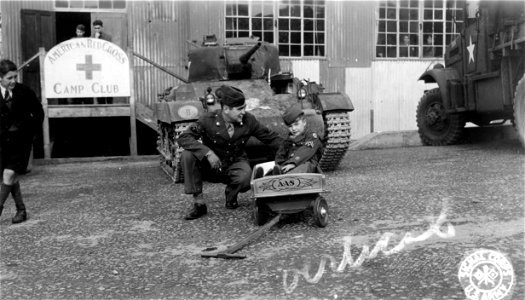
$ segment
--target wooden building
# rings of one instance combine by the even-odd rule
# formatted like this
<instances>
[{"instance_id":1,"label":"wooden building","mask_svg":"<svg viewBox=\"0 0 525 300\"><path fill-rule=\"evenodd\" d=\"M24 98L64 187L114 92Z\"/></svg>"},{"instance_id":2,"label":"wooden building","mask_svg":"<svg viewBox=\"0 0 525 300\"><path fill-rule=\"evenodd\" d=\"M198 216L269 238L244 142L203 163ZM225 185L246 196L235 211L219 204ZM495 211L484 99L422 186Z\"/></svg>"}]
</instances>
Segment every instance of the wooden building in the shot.
<instances>
[{"instance_id":1,"label":"wooden building","mask_svg":"<svg viewBox=\"0 0 525 300\"><path fill-rule=\"evenodd\" d=\"M58 43L73 36L75 26L81 22L89 29L93 20L98 19L104 21L104 28L123 49L131 48L134 54L134 90L137 119L152 127L156 127L151 108L159 93L168 87L179 85L179 80L161 69L177 74L182 78L187 78L187 50L202 42L203 36L213 34L222 42L231 37L259 36L263 40L279 45L283 71L293 71L297 77L321 82L328 92L338 91L347 92L356 108L351 114L352 138L357 139L371 132L409 130L416 129L416 108L423 91L430 88L417 79L432 64L442 62L445 45L453 39L462 26L462 9L464 4L461 0L359 1L286 0L280 1L130 1L114 0L88 1L56 0L52 1L1 1L3 53L19 65L35 54L39 47L49 48ZM30 66L23 71L23 79L37 87L39 80L33 79L36 67ZM154 62L155 66L141 58Z\"/></svg>"}]
</instances>

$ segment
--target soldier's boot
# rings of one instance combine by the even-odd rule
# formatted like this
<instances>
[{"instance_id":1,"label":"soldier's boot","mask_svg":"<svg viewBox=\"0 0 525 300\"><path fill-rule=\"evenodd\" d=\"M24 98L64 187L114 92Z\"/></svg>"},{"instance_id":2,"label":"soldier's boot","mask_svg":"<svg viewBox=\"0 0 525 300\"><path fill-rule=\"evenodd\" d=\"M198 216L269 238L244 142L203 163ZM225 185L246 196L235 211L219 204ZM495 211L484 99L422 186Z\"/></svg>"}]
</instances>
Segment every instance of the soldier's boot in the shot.
<instances>
[{"instance_id":1,"label":"soldier's boot","mask_svg":"<svg viewBox=\"0 0 525 300\"><path fill-rule=\"evenodd\" d=\"M193 208L188 212L184 218L186 220L193 220L201 217L207 214L207 208L206 204L198 203L194 203L193 206Z\"/></svg>"},{"instance_id":2,"label":"soldier's boot","mask_svg":"<svg viewBox=\"0 0 525 300\"><path fill-rule=\"evenodd\" d=\"M193 194L193 201L194 203L192 209L188 212L184 218L184 219L189 220L193 220L201 217L207 214L207 207L204 201L203 193Z\"/></svg>"},{"instance_id":3,"label":"soldier's boot","mask_svg":"<svg viewBox=\"0 0 525 300\"><path fill-rule=\"evenodd\" d=\"M17 211L15 215L12 220L12 223L15 224L23 222L27 220L27 215L25 206L22 199L22 196L19 181L12 186L11 193L14 199Z\"/></svg>"}]
</instances>

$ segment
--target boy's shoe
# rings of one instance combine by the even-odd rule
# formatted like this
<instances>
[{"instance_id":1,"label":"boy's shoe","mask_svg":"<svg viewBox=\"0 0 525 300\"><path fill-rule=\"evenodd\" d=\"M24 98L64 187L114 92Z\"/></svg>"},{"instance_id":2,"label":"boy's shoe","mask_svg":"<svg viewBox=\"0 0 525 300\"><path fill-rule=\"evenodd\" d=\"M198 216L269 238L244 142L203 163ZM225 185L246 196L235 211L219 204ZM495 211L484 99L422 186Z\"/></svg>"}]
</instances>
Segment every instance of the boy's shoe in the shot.
<instances>
[{"instance_id":1,"label":"boy's shoe","mask_svg":"<svg viewBox=\"0 0 525 300\"><path fill-rule=\"evenodd\" d=\"M228 209L235 209L239 207L239 205L237 201L237 199L232 199L234 200L225 203L225 207Z\"/></svg>"},{"instance_id":2,"label":"boy's shoe","mask_svg":"<svg viewBox=\"0 0 525 300\"><path fill-rule=\"evenodd\" d=\"M255 171L254 179L262 178L264 175L264 171L262 167L257 167Z\"/></svg>"},{"instance_id":3,"label":"boy's shoe","mask_svg":"<svg viewBox=\"0 0 525 300\"><path fill-rule=\"evenodd\" d=\"M273 168L273 175L281 175L282 173L281 167L279 165L275 165Z\"/></svg>"},{"instance_id":4,"label":"boy's shoe","mask_svg":"<svg viewBox=\"0 0 525 300\"><path fill-rule=\"evenodd\" d=\"M15 224L23 222L27 220L27 214L25 210L18 210L14 217L13 216L12 223Z\"/></svg>"},{"instance_id":5,"label":"boy's shoe","mask_svg":"<svg viewBox=\"0 0 525 300\"><path fill-rule=\"evenodd\" d=\"M206 204L195 203L194 202L193 207L184 218L184 219L189 220L193 220L199 218L204 215L207 214L207 208Z\"/></svg>"}]
</instances>

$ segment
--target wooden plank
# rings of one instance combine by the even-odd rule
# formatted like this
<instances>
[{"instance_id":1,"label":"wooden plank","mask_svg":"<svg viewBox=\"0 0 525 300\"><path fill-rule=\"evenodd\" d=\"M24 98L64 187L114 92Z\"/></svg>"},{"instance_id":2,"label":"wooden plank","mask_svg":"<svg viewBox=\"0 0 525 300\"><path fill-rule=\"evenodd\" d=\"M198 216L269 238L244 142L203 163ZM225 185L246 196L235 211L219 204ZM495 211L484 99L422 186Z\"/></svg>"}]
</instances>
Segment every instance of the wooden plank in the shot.
<instances>
[{"instance_id":1,"label":"wooden plank","mask_svg":"<svg viewBox=\"0 0 525 300\"><path fill-rule=\"evenodd\" d=\"M143 104L139 102L135 102L135 112L137 119L154 130L156 131L158 130L157 125L157 120L152 109Z\"/></svg>"},{"instance_id":2,"label":"wooden plank","mask_svg":"<svg viewBox=\"0 0 525 300\"><path fill-rule=\"evenodd\" d=\"M136 157L138 153L137 143L136 124L135 96L134 88L134 75L133 68L134 70L133 57L133 52L131 48L128 48L128 60L130 63L129 67L130 77L130 85L131 89L130 92L129 105L130 113L129 111L130 121L130 153L132 157Z\"/></svg>"},{"instance_id":3,"label":"wooden plank","mask_svg":"<svg viewBox=\"0 0 525 300\"><path fill-rule=\"evenodd\" d=\"M41 101L44 113L43 128L43 136L44 158L49 160L51 157L50 128L49 127L49 116L48 101L45 95L45 86L44 81L45 83L44 72L44 61L46 53L45 49L42 47L39 48L39 59L41 87Z\"/></svg>"},{"instance_id":4,"label":"wooden plank","mask_svg":"<svg viewBox=\"0 0 525 300\"><path fill-rule=\"evenodd\" d=\"M48 106L48 118L67 118L90 117L111 117L126 116L130 116L131 113L129 105L55 105L51 106Z\"/></svg>"}]
</instances>

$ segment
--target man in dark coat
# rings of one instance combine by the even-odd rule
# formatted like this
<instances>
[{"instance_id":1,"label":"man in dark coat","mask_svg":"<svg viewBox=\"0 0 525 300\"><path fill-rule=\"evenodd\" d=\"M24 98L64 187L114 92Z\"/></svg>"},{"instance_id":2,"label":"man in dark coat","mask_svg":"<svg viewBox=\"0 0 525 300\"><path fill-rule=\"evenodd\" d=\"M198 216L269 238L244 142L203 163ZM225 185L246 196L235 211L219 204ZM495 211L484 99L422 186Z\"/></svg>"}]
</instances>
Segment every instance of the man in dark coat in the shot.
<instances>
[{"instance_id":1,"label":"man in dark coat","mask_svg":"<svg viewBox=\"0 0 525 300\"><path fill-rule=\"evenodd\" d=\"M192 124L188 129L179 136L178 143L184 150L181 155L181 163L184 175L185 193L193 195L194 204L192 209L184 218L188 220L199 218L207 213L207 209L202 192L202 174L210 174L210 178L226 184L225 194L226 200L225 206L229 209L234 209L238 207L237 197L239 192L245 192L250 189L251 169L245 149L246 144L251 136L255 137L263 143L272 145L276 150L283 139L275 132L271 131L263 125L251 114L245 111L245 97L240 89L223 85L214 92L221 103L221 109L216 111L203 114L196 123ZM197 140L202 139L202 143Z\"/></svg>"},{"instance_id":2,"label":"man in dark coat","mask_svg":"<svg viewBox=\"0 0 525 300\"><path fill-rule=\"evenodd\" d=\"M44 114L41 104L33 91L27 87L16 82L18 74L16 65L11 60L0 60L0 168L2 176L2 182L0 188L0 216L5 202L11 193L15 202L17 212L11 222L18 223L25 221L27 217L25 206L23 202L18 175L24 173L27 167L35 131L39 127L43 120Z\"/></svg>"}]
</instances>

